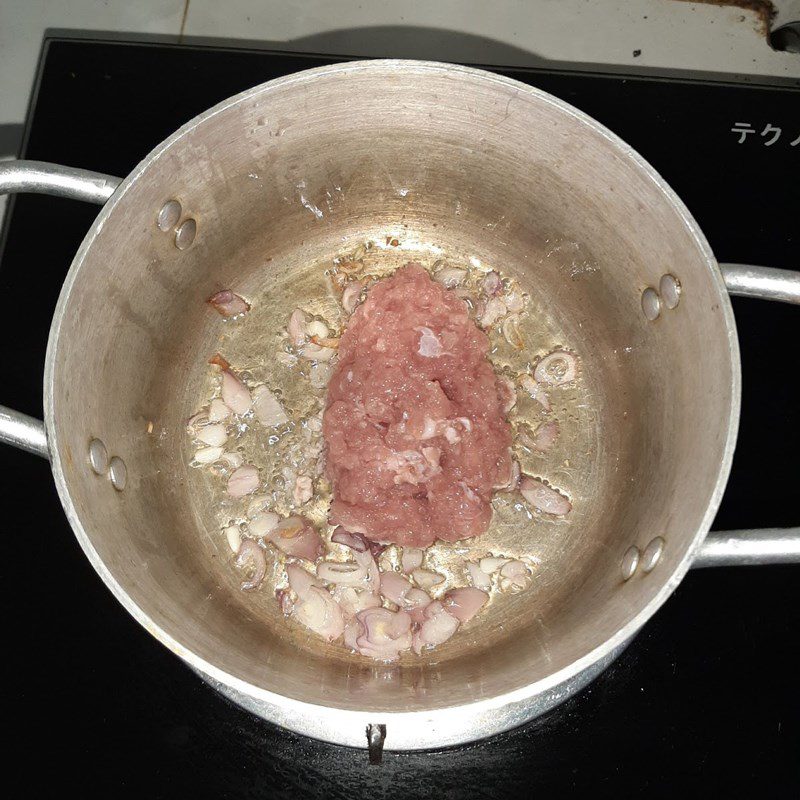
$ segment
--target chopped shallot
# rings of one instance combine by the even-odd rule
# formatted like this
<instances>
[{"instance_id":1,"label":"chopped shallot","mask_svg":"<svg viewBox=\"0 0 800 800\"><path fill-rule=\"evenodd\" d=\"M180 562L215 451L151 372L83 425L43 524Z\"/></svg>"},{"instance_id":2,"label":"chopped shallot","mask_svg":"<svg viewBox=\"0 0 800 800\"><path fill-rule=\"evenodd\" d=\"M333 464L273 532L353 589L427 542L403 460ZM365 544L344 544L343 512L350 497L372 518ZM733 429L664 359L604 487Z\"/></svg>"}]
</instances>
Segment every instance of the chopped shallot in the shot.
<instances>
[{"instance_id":1,"label":"chopped shallot","mask_svg":"<svg viewBox=\"0 0 800 800\"><path fill-rule=\"evenodd\" d=\"M232 470L235 470L242 466L244 460L242 454L234 451L235 452L225 452L221 455L219 460Z\"/></svg>"},{"instance_id":2,"label":"chopped shallot","mask_svg":"<svg viewBox=\"0 0 800 800\"><path fill-rule=\"evenodd\" d=\"M464 269L445 267L434 274L434 279L448 288L453 288L459 285L467 276L467 271Z\"/></svg>"},{"instance_id":3,"label":"chopped shallot","mask_svg":"<svg viewBox=\"0 0 800 800\"><path fill-rule=\"evenodd\" d=\"M508 474L503 476L503 482L498 484L493 488L497 491L509 492L514 491L518 488L521 473L521 469L518 462L509 456L508 467Z\"/></svg>"},{"instance_id":4,"label":"chopped shallot","mask_svg":"<svg viewBox=\"0 0 800 800\"><path fill-rule=\"evenodd\" d=\"M265 511L255 515L250 521L248 527L250 534L258 538L264 537L277 527L280 521L280 517L275 512Z\"/></svg>"},{"instance_id":5,"label":"chopped shallot","mask_svg":"<svg viewBox=\"0 0 800 800\"><path fill-rule=\"evenodd\" d=\"M265 535L266 539L287 555L292 556L314 562L321 556L324 549L320 535L308 521L299 516L291 516L281 521L275 528Z\"/></svg>"},{"instance_id":6,"label":"chopped shallot","mask_svg":"<svg viewBox=\"0 0 800 800\"><path fill-rule=\"evenodd\" d=\"M340 637L344 630L344 620L340 606L326 590L317 586L311 586L308 590L306 596L298 599L292 610L292 614L299 622L327 640L332 641Z\"/></svg>"},{"instance_id":7,"label":"chopped shallot","mask_svg":"<svg viewBox=\"0 0 800 800\"><path fill-rule=\"evenodd\" d=\"M346 622L343 633L343 641L345 646L354 652L358 652L358 647L357 640L362 631L362 627L357 619L350 618ZM347 615L345 611L343 615Z\"/></svg>"},{"instance_id":8,"label":"chopped shallot","mask_svg":"<svg viewBox=\"0 0 800 800\"><path fill-rule=\"evenodd\" d=\"M286 572L290 589L301 599L308 597L309 592L312 587L321 587L319 581L299 564L290 562L286 564Z\"/></svg>"},{"instance_id":9,"label":"chopped shallot","mask_svg":"<svg viewBox=\"0 0 800 800\"><path fill-rule=\"evenodd\" d=\"M312 480L309 476L301 475L296 478L293 493L293 498L296 505L302 505L309 501L313 496L313 489Z\"/></svg>"},{"instance_id":10,"label":"chopped shallot","mask_svg":"<svg viewBox=\"0 0 800 800\"><path fill-rule=\"evenodd\" d=\"M502 298L498 297L492 297L486 304L480 315L480 323L483 328L489 328L502 318L507 312L506 306Z\"/></svg>"},{"instance_id":11,"label":"chopped shallot","mask_svg":"<svg viewBox=\"0 0 800 800\"><path fill-rule=\"evenodd\" d=\"M345 311L349 314L353 313L359 302L360 296L363 286L360 281L353 281L347 285L342 295L342 305Z\"/></svg>"},{"instance_id":12,"label":"chopped shallot","mask_svg":"<svg viewBox=\"0 0 800 800\"><path fill-rule=\"evenodd\" d=\"M222 385L221 389L222 399L226 405L237 415L243 415L249 411L252 403L250 392L242 381L229 370L224 370L222 376Z\"/></svg>"},{"instance_id":13,"label":"chopped shallot","mask_svg":"<svg viewBox=\"0 0 800 800\"><path fill-rule=\"evenodd\" d=\"M312 386L317 389L324 389L328 384L331 372L331 365L327 363L313 362L310 368L309 377Z\"/></svg>"},{"instance_id":14,"label":"chopped shallot","mask_svg":"<svg viewBox=\"0 0 800 800\"><path fill-rule=\"evenodd\" d=\"M350 637L359 653L365 656L382 661L395 661L401 652L410 648L412 644L411 617L403 611L394 612L384 608L370 608L356 614L354 629Z\"/></svg>"},{"instance_id":15,"label":"chopped shallot","mask_svg":"<svg viewBox=\"0 0 800 800\"><path fill-rule=\"evenodd\" d=\"M233 497L243 497L255 491L258 487L260 482L258 471L253 465L243 465L234 471L228 480L227 489L228 494Z\"/></svg>"},{"instance_id":16,"label":"chopped shallot","mask_svg":"<svg viewBox=\"0 0 800 800\"><path fill-rule=\"evenodd\" d=\"M333 358L336 354L336 350L332 347L322 346L314 342L309 342L304 346L300 352L301 356L307 360L316 361L327 361Z\"/></svg>"},{"instance_id":17,"label":"chopped shallot","mask_svg":"<svg viewBox=\"0 0 800 800\"><path fill-rule=\"evenodd\" d=\"M560 427L557 420L550 420L539 425L532 438L528 438L526 444L533 450L537 452L545 452L550 449L557 439L560 432Z\"/></svg>"},{"instance_id":18,"label":"chopped shallot","mask_svg":"<svg viewBox=\"0 0 800 800\"><path fill-rule=\"evenodd\" d=\"M351 586L337 585L333 591L334 598L338 603L345 617L348 618L355 616L360 611L370 608L381 607L381 601L379 597L364 589Z\"/></svg>"},{"instance_id":19,"label":"chopped shallot","mask_svg":"<svg viewBox=\"0 0 800 800\"><path fill-rule=\"evenodd\" d=\"M425 609L423 613L423 620L413 639L413 650L420 655L423 649L437 646L452 637L459 627L459 621L447 611L441 602L433 601Z\"/></svg>"},{"instance_id":20,"label":"chopped shallot","mask_svg":"<svg viewBox=\"0 0 800 800\"><path fill-rule=\"evenodd\" d=\"M221 424L209 424L199 429L196 433L196 438L205 444L214 447L222 446L226 443L228 436L225 425Z\"/></svg>"},{"instance_id":21,"label":"chopped shallot","mask_svg":"<svg viewBox=\"0 0 800 800\"><path fill-rule=\"evenodd\" d=\"M250 579L243 581L240 588L245 591L251 591L259 588L266 574L266 560L264 551L253 539L242 539L237 553L236 562L236 566L242 568L249 562L253 568L253 573Z\"/></svg>"},{"instance_id":22,"label":"chopped shallot","mask_svg":"<svg viewBox=\"0 0 800 800\"><path fill-rule=\"evenodd\" d=\"M486 574L490 575L509 562L510 559L499 557L485 557L480 560L479 565L481 570Z\"/></svg>"},{"instance_id":23,"label":"chopped shallot","mask_svg":"<svg viewBox=\"0 0 800 800\"><path fill-rule=\"evenodd\" d=\"M272 391L265 385L261 385L252 390L252 398L254 414L257 420L265 427L275 427L287 423L289 418L278 400Z\"/></svg>"},{"instance_id":24,"label":"chopped shallot","mask_svg":"<svg viewBox=\"0 0 800 800\"><path fill-rule=\"evenodd\" d=\"M518 560L512 560L503 566L500 571L500 587L502 591L518 592L527 588L531 580L531 573L527 566L522 562Z\"/></svg>"},{"instance_id":25,"label":"chopped shallot","mask_svg":"<svg viewBox=\"0 0 800 800\"><path fill-rule=\"evenodd\" d=\"M208 418L211 423L221 422L227 419L231 416L231 411L221 398L216 398L211 401L209 408Z\"/></svg>"},{"instance_id":26,"label":"chopped shallot","mask_svg":"<svg viewBox=\"0 0 800 800\"><path fill-rule=\"evenodd\" d=\"M367 585L370 591L375 594L380 594L380 589L381 573L375 560L375 556L371 548L362 553L354 550L354 558L360 565L366 568L368 572Z\"/></svg>"},{"instance_id":27,"label":"chopped shallot","mask_svg":"<svg viewBox=\"0 0 800 800\"><path fill-rule=\"evenodd\" d=\"M325 323L319 320L313 320L306 325L306 335L313 340L316 338L327 338L330 332L329 329Z\"/></svg>"},{"instance_id":28,"label":"chopped shallot","mask_svg":"<svg viewBox=\"0 0 800 800\"><path fill-rule=\"evenodd\" d=\"M497 377L498 390L498 394L502 403L504 413L507 415L516 404L517 400L516 389L513 381L505 376L501 375Z\"/></svg>"},{"instance_id":29,"label":"chopped shallot","mask_svg":"<svg viewBox=\"0 0 800 800\"><path fill-rule=\"evenodd\" d=\"M476 588L483 590L487 590L491 589L491 579L489 575L481 569L479 565L469 561L466 566L472 583Z\"/></svg>"},{"instance_id":30,"label":"chopped shallot","mask_svg":"<svg viewBox=\"0 0 800 800\"><path fill-rule=\"evenodd\" d=\"M469 587L462 587L451 590L445 594L443 601L444 608L461 623L466 623L476 615L489 600L489 594L477 588Z\"/></svg>"},{"instance_id":31,"label":"chopped shallot","mask_svg":"<svg viewBox=\"0 0 800 800\"><path fill-rule=\"evenodd\" d=\"M412 617L413 622L422 624L424 609L432 602L432 598L424 591L418 588L412 588L405 596L403 605L403 609Z\"/></svg>"},{"instance_id":32,"label":"chopped shallot","mask_svg":"<svg viewBox=\"0 0 800 800\"><path fill-rule=\"evenodd\" d=\"M520 319L518 314L509 315L503 322L502 327L503 336L509 344L517 350L522 350L526 346L519 329L519 323Z\"/></svg>"},{"instance_id":33,"label":"chopped shallot","mask_svg":"<svg viewBox=\"0 0 800 800\"><path fill-rule=\"evenodd\" d=\"M380 594L386 599L402 607L403 606L405 597L412 588L411 583L405 578L396 572L392 571L383 571L380 577Z\"/></svg>"},{"instance_id":34,"label":"chopped shallot","mask_svg":"<svg viewBox=\"0 0 800 800\"><path fill-rule=\"evenodd\" d=\"M247 515L250 519L256 517L260 512L264 511L271 501L270 495L262 494L253 496L250 500L247 509Z\"/></svg>"},{"instance_id":35,"label":"chopped shallot","mask_svg":"<svg viewBox=\"0 0 800 800\"><path fill-rule=\"evenodd\" d=\"M483 293L489 297L493 297L499 294L503 289L502 281L499 274L494 271L490 271L484 277L481 285Z\"/></svg>"},{"instance_id":36,"label":"chopped shallot","mask_svg":"<svg viewBox=\"0 0 800 800\"><path fill-rule=\"evenodd\" d=\"M226 540L230 548L233 553L238 553L242 540L241 531L237 525L233 525L226 527L224 532L225 534Z\"/></svg>"},{"instance_id":37,"label":"chopped shallot","mask_svg":"<svg viewBox=\"0 0 800 800\"><path fill-rule=\"evenodd\" d=\"M318 564L316 569L318 578L325 583L339 585L355 587L363 586L367 575L367 569L361 565L351 562L345 562L323 561Z\"/></svg>"},{"instance_id":38,"label":"chopped shallot","mask_svg":"<svg viewBox=\"0 0 800 800\"><path fill-rule=\"evenodd\" d=\"M521 379L522 388L529 393L532 398L540 404L545 411L550 411L551 407L548 396L540 384L529 374L524 374Z\"/></svg>"},{"instance_id":39,"label":"chopped shallot","mask_svg":"<svg viewBox=\"0 0 800 800\"><path fill-rule=\"evenodd\" d=\"M194 455L194 460L202 464L209 464L217 461L223 452L223 447L219 446L214 447L205 447L197 450Z\"/></svg>"},{"instance_id":40,"label":"chopped shallot","mask_svg":"<svg viewBox=\"0 0 800 800\"><path fill-rule=\"evenodd\" d=\"M525 475L520 482L520 491L524 498L539 511L557 516L564 516L571 511L572 505L569 499L543 482Z\"/></svg>"},{"instance_id":41,"label":"chopped shallot","mask_svg":"<svg viewBox=\"0 0 800 800\"><path fill-rule=\"evenodd\" d=\"M228 318L238 316L246 313L250 310L250 306L243 298L229 290L223 290L212 295L207 302L213 306L221 316Z\"/></svg>"},{"instance_id":42,"label":"chopped shallot","mask_svg":"<svg viewBox=\"0 0 800 800\"><path fill-rule=\"evenodd\" d=\"M188 419L186 426L188 432L194 435L197 430L207 425L210 421L209 412L205 409L200 410L202 411L197 412Z\"/></svg>"},{"instance_id":43,"label":"chopped shallot","mask_svg":"<svg viewBox=\"0 0 800 800\"><path fill-rule=\"evenodd\" d=\"M350 532L339 525L334 531L331 537L331 541L348 547L354 551L362 553L369 550L369 545L366 539L360 534Z\"/></svg>"},{"instance_id":44,"label":"chopped shallot","mask_svg":"<svg viewBox=\"0 0 800 800\"><path fill-rule=\"evenodd\" d=\"M525 303L524 296L520 291L515 289L507 293L505 297L505 301L507 308L510 313L517 314L523 311Z\"/></svg>"},{"instance_id":45,"label":"chopped shallot","mask_svg":"<svg viewBox=\"0 0 800 800\"><path fill-rule=\"evenodd\" d=\"M290 590L281 588L275 590L276 599L284 616L290 616L294 605Z\"/></svg>"},{"instance_id":46,"label":"chopped shallot","mask_svg":"<svg viewBox=\"0 0 800 800\"><path fill-rule=\"evenodd\" d=\"M402 549L401 562L402 569L404 573L409 574L422 565L424 556L424 550L417 548L407 547Z\"/></svg>"},{"instance_id":47,"label":"chopped shallot","mask_svg":"<svg viewBox=\"0 0 800 800\"><path fill-rule=\"evenodd\" d=\"M418 568L412 571L412 576L417 584L424 589L429 589L443 582L445 578L444 576L436 572L420 568Z\"/></svg>"},{"instance_id":48,"label":"chopped shallot","mask_svg":"<svg viewBox=\"0 0 800 800\"><path fill-rule=\"evenodd\" d=\"M295 347L299 347L305 342L306 332L306 317L304 313L301 309L297 308L291 314L287 328L290 340Z\"/></svg>"},{"instance_id":49,"label":"chopped shallot","mask_svg":"<svg viewBox=\"0 0 800 800\"><path fill-rule=\"evenodd\" d=\"M534 378L537 382L556 386L572 382L577 378L577 360L574 355L564 350L555 350L541 359L534 370Z\"/></svg>"}]
</instances>

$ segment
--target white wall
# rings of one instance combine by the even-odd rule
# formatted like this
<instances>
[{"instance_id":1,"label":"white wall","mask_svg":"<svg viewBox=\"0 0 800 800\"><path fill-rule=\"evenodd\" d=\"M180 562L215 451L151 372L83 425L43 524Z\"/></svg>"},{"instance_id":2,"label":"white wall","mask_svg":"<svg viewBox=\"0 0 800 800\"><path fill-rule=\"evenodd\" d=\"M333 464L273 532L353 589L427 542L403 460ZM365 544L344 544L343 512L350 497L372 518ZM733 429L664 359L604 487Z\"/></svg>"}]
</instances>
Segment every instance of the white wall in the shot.
<instances>
[{"instance_id":1,"label":"white wall","mask_svg":"<svg viewBox=\"0 0 800 800\"><path fill-rule=\"evenodd\" d=\"M192 37L227 37L317 51L362 55L428 57L484 63L524 65L543 59L580 64L628 65L800 78L800 55L776 52L769 47L754 14L737 8L664 0L405 0L187 0L0 0L0 126L23 122L42 37L46 29L61 28L153 33ZM776 0L781 22L800 18L800 0ZM415 27L430 29L425 35L408 30Z\"/></svg>"}]
</instances>

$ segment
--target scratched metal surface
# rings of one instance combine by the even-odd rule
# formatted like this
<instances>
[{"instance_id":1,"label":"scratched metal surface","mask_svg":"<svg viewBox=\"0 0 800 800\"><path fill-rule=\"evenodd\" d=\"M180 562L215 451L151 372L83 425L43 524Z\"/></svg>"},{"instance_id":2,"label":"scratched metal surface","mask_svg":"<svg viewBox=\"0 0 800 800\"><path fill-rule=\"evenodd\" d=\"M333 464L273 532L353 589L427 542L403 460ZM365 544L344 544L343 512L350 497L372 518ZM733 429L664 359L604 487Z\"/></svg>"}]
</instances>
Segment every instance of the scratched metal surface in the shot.
<instances>
[{"instance_id":1,"label":"scratched metal surface","mask_svg":"<svg viewBox=\"0 0 800 800\"><path fill-rule=\"evenodd\" d=\"M15 712L15 742L3 752L4 765L23 769L33 787L45 787L52 778L32 768L42 743L43 714L47 712L46 736L71 763L74 785L113 788L118 795L270 796L491 796L499 789L665 795L685 787L703 785L742 793L757 786L777 795L800 786L797 758L799 713L793 694L788 641L798 625L797 571L791 568L710 571L691 575L615 666L588 690L542 720L491 741L437 754L388 755L382 768L368 768L364 754L300 739L268 726L224 702L143 632L110 597L78 550L55 497L47 466L26 455L2 451L5 541L25 545L23 563L10 546L3 573L9 597L17 598L7 620L13 674L24 715ZM514 76L553 92L598 118L634 145L670 181L702 225L720 259L793 267L800 202L795 176L800 158L797 92L759 87L708 85L595 76L513 72ZM25 155L123 175L152 146L190 116L244 87L324 60L204 49L52 42L47 52L29 124ZM798 474L790 455L798 450L798 428L780 425L793 411L784 382L787 348L800 323L796 309L736 300L735 307L742 340L745 394L739 452L717 527L797 524L791 499ZM3 402L40 415L41 368L49 318L64 272L96 210L44 197L16 199L0 268L0 287L5 297L35 298L35 303L7 304L1 323L6 372ZM50 565L45 589L31 589L31 575L41 562ZM33 504L10 503L23 485ZM740 145L736 122L752 128Z\"/></svg>"}]
</instances>

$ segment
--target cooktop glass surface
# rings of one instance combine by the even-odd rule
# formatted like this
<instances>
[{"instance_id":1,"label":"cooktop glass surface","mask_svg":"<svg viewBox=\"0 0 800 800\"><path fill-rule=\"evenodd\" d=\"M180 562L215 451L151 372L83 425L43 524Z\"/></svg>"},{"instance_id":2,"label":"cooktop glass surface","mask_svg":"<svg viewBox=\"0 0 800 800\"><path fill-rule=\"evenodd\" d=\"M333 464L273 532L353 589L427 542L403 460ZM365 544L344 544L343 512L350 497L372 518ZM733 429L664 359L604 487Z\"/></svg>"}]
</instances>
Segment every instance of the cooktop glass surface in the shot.
<instances>
[{"instance_id":1,"label":"cooktop glass surface","mask_svg":"<svg viewBox=\"0 0 800 800\"><path fill-rule=\"evenodd\" d=\"M82 554L63 515L46 462L6 448L0 450L2 464L6 659L11 670L6 717L13 731L1 756L7 769L24 776L28 794L52 790L55 783L137 797L436 797L490 797L528 793L661 797L692 790L736 795L786 796L800 787L796 644L800 621L800 567L714 569L692 572L616 663L584 692L538 721L488 741L437 753L386 754L382 766L368 766L366 753L304 739L264 723L222 699L134 622L113 599ZM553 93L592 115L633 145L668 180L698 220L719 259L798 269L800 223L800 91L768 86L547 71L496 70ZM334 60L326 57L190 46L53 39L46 41L27 124L22 156L125 176L154 145L196 114L234 93L275 77ZM744 394L739 449L715 528L797 525L800 406L793 390L800 308L734 299L743 363ZM87 204L39 196L19 196L9 205L0 264L1 328L4 371L2 403L41 417L41 380L49 323L63 277L98 209ZM46 766L50 753L65 765L56 773Z\"/></svg>"}]
</instances>

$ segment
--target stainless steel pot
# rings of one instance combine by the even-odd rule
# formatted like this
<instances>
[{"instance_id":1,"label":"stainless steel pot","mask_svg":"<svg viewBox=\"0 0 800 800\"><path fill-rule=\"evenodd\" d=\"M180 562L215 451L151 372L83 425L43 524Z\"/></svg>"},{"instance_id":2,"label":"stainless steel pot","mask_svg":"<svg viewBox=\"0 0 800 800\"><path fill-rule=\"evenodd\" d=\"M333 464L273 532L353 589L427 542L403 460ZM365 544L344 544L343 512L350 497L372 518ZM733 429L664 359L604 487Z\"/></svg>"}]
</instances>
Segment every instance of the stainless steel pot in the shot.
<instances>
[{"instance_id":1,"label":"stainless steel pot","mask_svg":"<svg viewBox=\"0 0 800 800\"><path fill-rule=\"evenodd\" d=\"M708 533L729 472L739 416L740 370L735 325L727 292L799 303L800 274L778 270L717 264L700 229L672 190L635 151L595 121L554 97L503 77L454 65L373 60L309 70L246 91L194 119L159 146L124 180L29 161L0 165L0 192L44 192L105 204L72 263L52 322L44 381L44 424L3 408L0 414L0 439L49 458L64 510L89 560L119 601L144 627L225 695L265 718L305 735L354 746L381 745L394 749L430 748L475 740L528 721L578 690L608 665L676 587L690 566L800 561L800 529ZM526 525L505 534L527 544L542 562L532 591L515 596L496 616L415 665L377 666L341 656L313 641L289 642L277 614L242 594L192 476L182 422L193 411L220 322L210 322L203 301L212 291L231 284L243 293L290 292L303 268L328 261L356 242L400 234L404 258L480 259L516 277L533 297L545 331L559 332L579 354L591 407L573 487L574 513L562 526Z\"/></svg>"}]
</instances>

